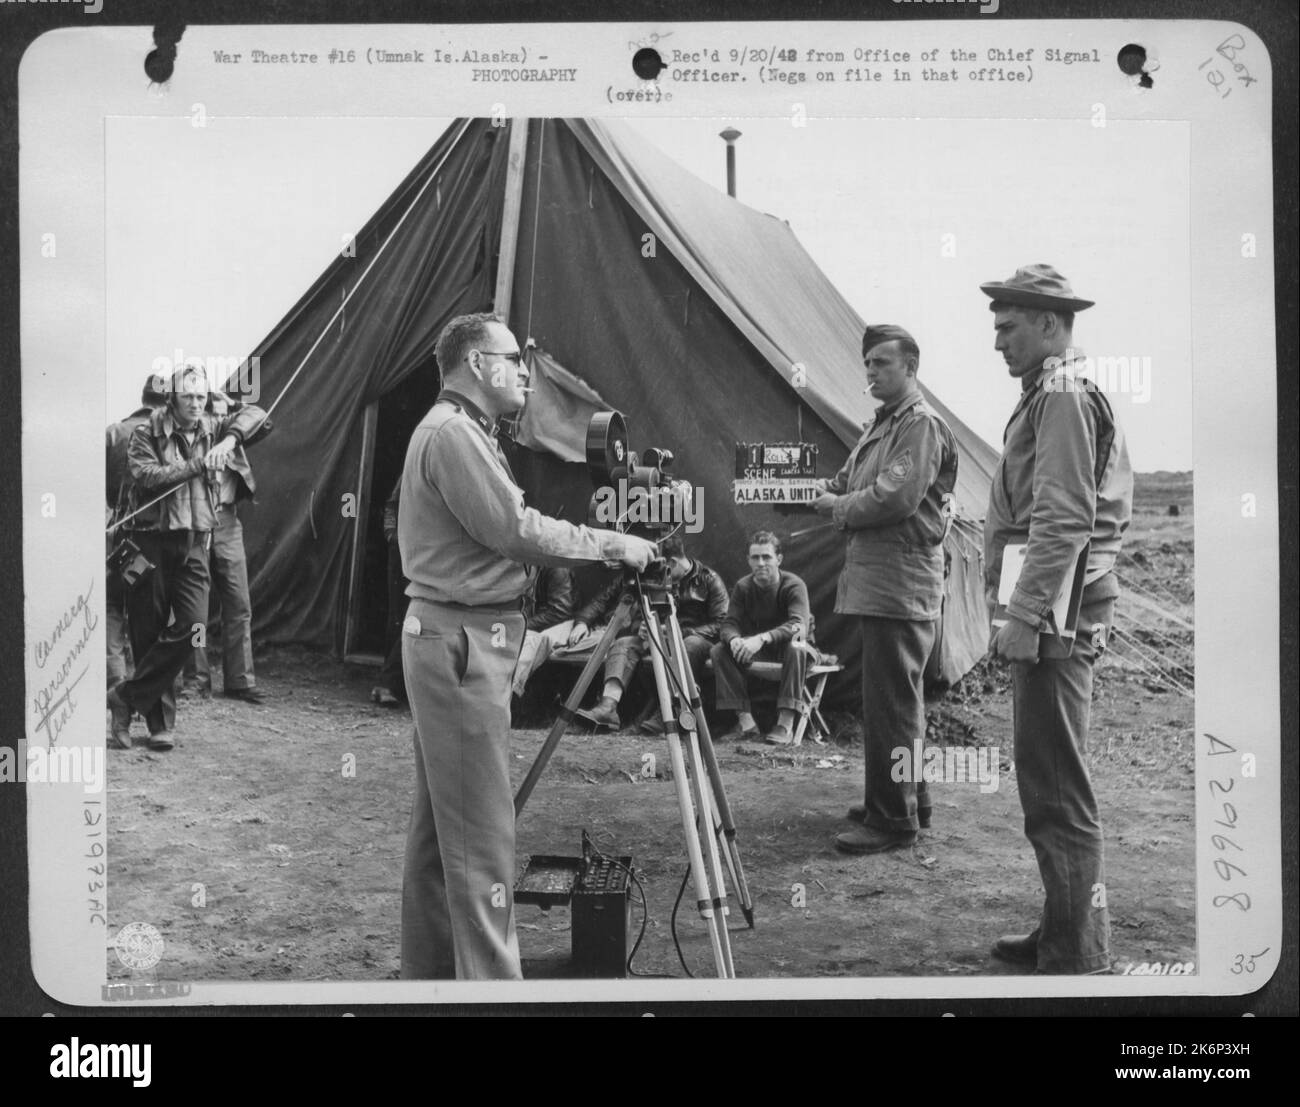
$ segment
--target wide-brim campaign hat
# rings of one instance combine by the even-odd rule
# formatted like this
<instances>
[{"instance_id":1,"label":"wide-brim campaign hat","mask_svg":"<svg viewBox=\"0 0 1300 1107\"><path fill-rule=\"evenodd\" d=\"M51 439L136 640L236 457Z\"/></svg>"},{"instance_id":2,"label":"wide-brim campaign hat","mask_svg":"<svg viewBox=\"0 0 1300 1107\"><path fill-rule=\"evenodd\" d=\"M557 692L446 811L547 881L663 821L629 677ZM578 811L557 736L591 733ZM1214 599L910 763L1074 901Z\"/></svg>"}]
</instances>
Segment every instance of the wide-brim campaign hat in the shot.
<instances>
[{"instance_id":1,"label":"wide-brim campaign hat","mask_svg":"<svg viewBox=\"0 0 1300 1107\"><path fill-rule=\"evenodd\" d=\"M1078 298L1074 293L1067 279L1050 265L1035 264L1019 268L1012 278L1004 282L988 282L980 285L981 291L996 301L1031 308L1075 312L1094 306L1095 301Z\"/></svg>"}]
</instances>

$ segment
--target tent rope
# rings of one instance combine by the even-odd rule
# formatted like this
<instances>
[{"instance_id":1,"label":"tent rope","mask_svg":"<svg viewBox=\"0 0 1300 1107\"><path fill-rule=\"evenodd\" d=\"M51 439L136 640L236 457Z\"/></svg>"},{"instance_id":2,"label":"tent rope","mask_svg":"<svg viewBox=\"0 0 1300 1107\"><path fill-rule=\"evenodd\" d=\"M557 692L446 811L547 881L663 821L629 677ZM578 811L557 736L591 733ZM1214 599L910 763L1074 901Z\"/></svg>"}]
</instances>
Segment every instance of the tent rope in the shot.
<instances>
[{"instance_id":1,"label":"tent rope","mask_svg":"<svg viewBox=\"0 0 1300 1107\"><path fill-rule=\"evenodd\" d=\"M544 143L546 120L542 120L538 132L538 153L535 174L535 196L530 263L529 289L525 333L526 340L532 337L532 319L535 279L540 202L540 189L542 173L542 155Z\"/></svg>"},{"instance_id":2,"label":"tent rope","mask_svg":"<svg viewBox=\"0 0 1300 1107\"><path fill-rule=\"evenodd\" d=\"M1131 584L1131 578L1126 577L1122 578L1122 583L1126 583L1133 587L1135 591L1154 601L1163 601L1175 606L1183 607L1184 601L1175 596L1165 587L1154 583L1145 588Z\"/></svg>"},{"instance_id":3,"label":"tent rope","mask_svg":"<svg viewBox=\"0 0 1300 1107\"><path fill-rule=\"evenodd\" d=\"M1112 650L1112 662L1131 671L1145 680L1153 684L1157 684L1194 699L1193 693L1167 676L1162 676L1154 671L1137 656L1122 651L1116 641Z\"/></svg>"},{"instance_id":4,"label":"tent rope","mask_svg":"<svg viewBox=\"0 0 1300 1107\"><path fill-rule=\"evenodd\" d=\"M1158 659L1143 653L1139 643L1130 636L1121 631L1122 640L1126 649L1130 654L1142 658L1143 663L1140 667L1160 680L1184 691L1189 695L1193 694L1191 690L1194 684L1194 677L1180 666L1168 668L1161 665Z\"/></svg>"},{"instance_id":5,"label":"tent rope","mask_svg":"<svg viewBox=\"0 0 1300 1107\"><path fill-rule=\"evenodd\" d=\"M1168 603L1183 607L1185 603L1163 589L1155 588L1146 589L1136 586L1129 577L1116 573L1117 578L1126 591L1137 597L1140 607L1144 600L1151 609L1165 618L1180 625L1189 630L1195 630L1194 626L1171 614L1156 601L1163 599Z\"/></svg>"},{"instance_id":6,"label":"tent rope","mask_svg":"<svg viewBox=\"0 0 1300 1107\"><path fill-rule=\"evenodd\" d=\"M1139 621L1126 613L1116 611L1116 621L1122 620L1127 627L1131 627L1160 640L1163 644L1160 648L1166 653L1170 654L1190 648L1190 644L1182 642L1150 625Z\"/></svg>"},{"instance_id":7,"label":"tent rope","mask_svg":"<svg viewBox=\"0 0 1300 1107\"><path fill-rule=\"evenodd\" d=\"M1160 657L1131 635L1121 629L1112 627L1112 635L1125 646L1125 650L1142 659L1137 666L1149 675L1154 674L1170 687L1194 699L1194 692L1176 677L1161 666Z\"/></svg>"},{"instance_id":8,"label":"tent rope","mask_svg":"<svg viewBox=\"0 0 1300 1107\"><path fill-rule=\"evenodd\" d=\"M1115 572L1115 577L1127 591L1131 592L1150 603L1163 615L1167 615L1166 609L1161 607L1159 600L1163 600L1172 607L1182 608L1187 606L1186 602L1160 586L1153 585L1144 589L1133 582L1131 578ZM1187 630L1195 630L1192 625L1184 623Z\"/></svg>"},{"instance_id":9,"label":"tent rope","mask_svg":"<svg viewBox=\"0 0 1300 1107\"><path fill-rule=\"evenodd\" d=\"M958 526L953 526L948 529L946 537L951 538L961 547L964 555L973 555L982 557L983 550L981 545L968 536Z\"/></svg>"},{"instance_id":10,"label":"tent rope","mask_svg":"<svg viewBox=\"0 0 1300 1107\"><path fill-rule=\"evenodd\" d=\"M441 168L463 137L471 122L468 118L462 122L460 130L438 163L432 170L358 279L339 305L285 384L278 396L264 412L262 417L249 432L250 438L271 415L283 399L318 347L322 343L337 319L341 316L350 300L357 292L392 241L400 228L429 187L436 179ZM111 534L131 519L173 494L186 482L172 487L107 527L105 532Z\"/></svg>"},{"instance_id":11,"label":"tent rope","mask_svg":"<svg viewBox=\"0 0 1300 1107\"><path fill-rule=\"evenodd\" d=\"M1173 667L1185 670L1190 674L1192 670L1189 666L1185 665L1177 658L1173 656L1174 650L1162 652L1156 645L1144 641L1135 631L1148 632L1152 629L1131 620L1126 620L1126 625L1118 627L1120 633L1152 653L1158 660Z\"/></svg>"},{"instance_id":12,"label":"tent rope","mask_svg":"<svg viewBox=\"0 0 1300 1107\"><path fill-rule=\"evenodd\" d=\"M1115 647L1114 655L1117 660L1134 668L1147 679L1163 685L1189 698L1195 698L1194 691L1157 666L1145 661L1135 653L1127 652L1128 648L1126 645L1124 650Z\"/></svg>"}]
</instances>

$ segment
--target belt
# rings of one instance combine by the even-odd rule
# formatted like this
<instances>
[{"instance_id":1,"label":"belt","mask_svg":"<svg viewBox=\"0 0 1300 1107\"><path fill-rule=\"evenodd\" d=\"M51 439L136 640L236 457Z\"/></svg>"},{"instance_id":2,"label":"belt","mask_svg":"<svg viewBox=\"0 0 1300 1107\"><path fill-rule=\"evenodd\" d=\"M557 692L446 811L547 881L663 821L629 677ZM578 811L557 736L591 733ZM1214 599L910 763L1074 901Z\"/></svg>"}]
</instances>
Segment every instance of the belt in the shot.
<instances>
[{"instance_id":1,"label":"belt","mask_svg":"<svg viewBox=\"0 0 1300 1107\"><path fill-rule=\"evenodd\" d=\"M432 608L439 608L487 614L522 614L523 596L514 601L501 604L483 604L477 605L467 604L451 601L437 601L422 597L409 597L409 605L425 605Z\"/></svg>"}]
</instances>

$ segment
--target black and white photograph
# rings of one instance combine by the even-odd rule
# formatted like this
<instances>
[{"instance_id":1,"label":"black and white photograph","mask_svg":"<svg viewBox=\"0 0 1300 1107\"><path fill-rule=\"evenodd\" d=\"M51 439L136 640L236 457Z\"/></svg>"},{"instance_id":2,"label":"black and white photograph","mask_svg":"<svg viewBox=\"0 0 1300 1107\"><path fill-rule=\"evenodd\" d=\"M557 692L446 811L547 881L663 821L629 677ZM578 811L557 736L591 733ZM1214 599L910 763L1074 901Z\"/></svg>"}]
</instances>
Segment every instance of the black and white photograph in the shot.
<instances>
[{"instance_id":1,"label":"black and white photograph","mask_svg":"<svg viewBox=\"0 0 1300 1107\"><path fill-rule=\"evenodd\" d=\"M1233 23L947 22L430 27L157 25L55 32L32 44L20 69L26 728L1 770L27 784L33 972L47 994L75 1004L407 1003L1240 995L1271 974L1281 953L1279 584L1269 58L1253 31ZM92 108L60 74L106 90Z\"/></svg>"}]
</instances>

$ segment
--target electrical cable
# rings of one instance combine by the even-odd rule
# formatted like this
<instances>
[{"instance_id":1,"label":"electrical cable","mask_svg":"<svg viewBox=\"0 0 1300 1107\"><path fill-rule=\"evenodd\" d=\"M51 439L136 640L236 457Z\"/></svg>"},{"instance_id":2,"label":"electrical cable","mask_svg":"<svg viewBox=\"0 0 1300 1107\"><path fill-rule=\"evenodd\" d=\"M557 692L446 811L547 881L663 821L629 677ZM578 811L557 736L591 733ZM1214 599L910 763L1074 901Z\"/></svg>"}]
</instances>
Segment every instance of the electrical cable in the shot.
<instances>
[{"instance_id":1,"label":"electrical cable","mask_svg":"<svg viewBox=\"0 0 1300 1107\"><path fill-rule=\"evenodd\" d=\"M648 979L679 979L672 974L662 973L641 973L633 968L632 963L643 941L648 923L648 900L643 886L633 868L623 864L620 860L598 849L592 844L591 851L593 856L600 858L615 868L625 872L638 890L642 908L642 919L637 938L632 947L624 966L630 976Z\"/></svg>"},{"instance_id":2,"label":"electrical cable","mask_svg":"<svg viewBox=\"0 0 1300 1107\"><path fill-rule=\"evenodd\" d=\"M686 963L677 932L676 923L678 910L691 875L689 864L684 871L683 878L674 905L670 921L670 929L675 948L681 964L688 978L695 978L693 974Z\"/></svg>"}]
</instances>

